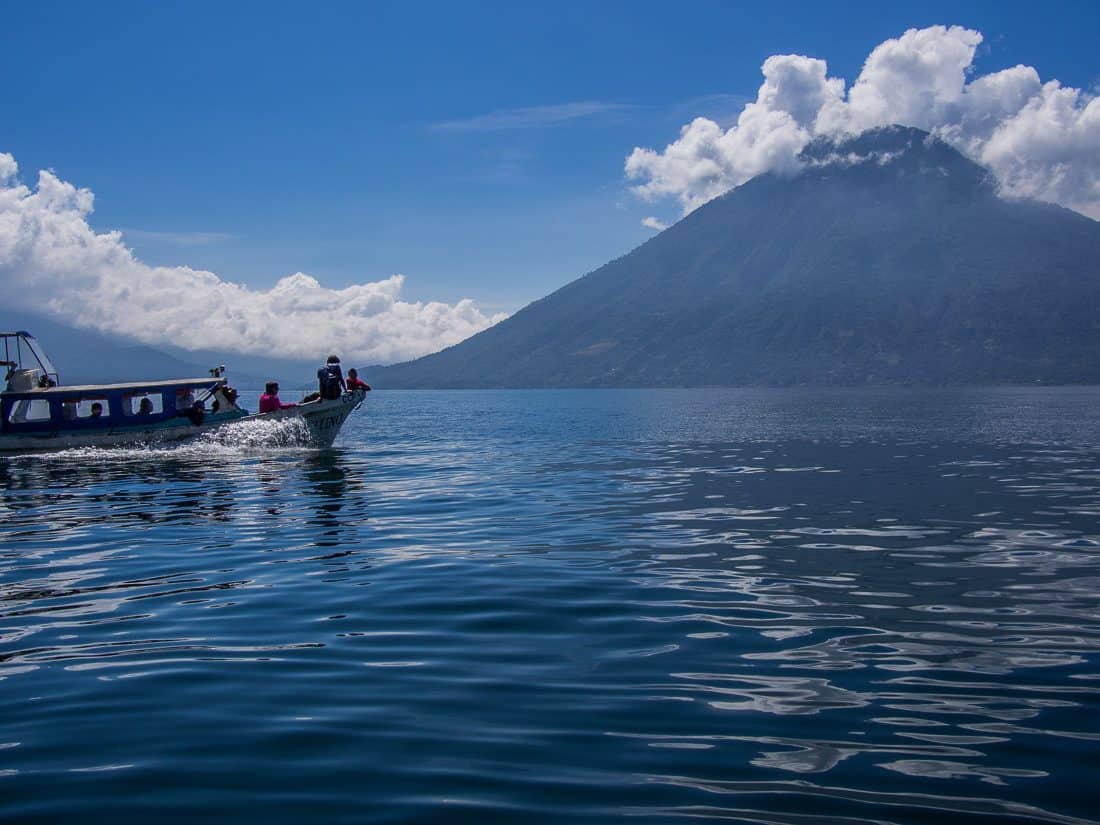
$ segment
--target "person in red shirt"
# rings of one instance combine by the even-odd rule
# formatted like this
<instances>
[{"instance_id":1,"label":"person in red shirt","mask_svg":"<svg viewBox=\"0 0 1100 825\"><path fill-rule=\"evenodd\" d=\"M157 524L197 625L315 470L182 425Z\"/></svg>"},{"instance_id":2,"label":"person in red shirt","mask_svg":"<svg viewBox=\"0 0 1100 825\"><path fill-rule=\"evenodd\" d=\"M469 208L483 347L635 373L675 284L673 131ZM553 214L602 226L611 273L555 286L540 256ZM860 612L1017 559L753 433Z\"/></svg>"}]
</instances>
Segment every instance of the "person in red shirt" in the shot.
<instances>
[{"instance_id":1,"label":"person in red shirt","mask_svg":"<svg viewBox=\"0 0 1100 825\"><path fill-rule=\"evenodd\" d=\"M259 413L266 413L298 406L295 404L283 404L278 396L279 386L277 382L268 382L265 387L265 393L259 398Z\"/></svg>"},{"instance_id":2,"label":"person in red shirt","mask_svg":"<svg viewBox=\"0 0 1100 825\"><path fill-rule=\"evenodd\" d=\"M356 368L349 368L346 378L346 386L349 391L353 391L357 389L362 389L366 391L370 391L371 387L363 381L358 378L358 374Z\"/></svg>"}]
</instances>

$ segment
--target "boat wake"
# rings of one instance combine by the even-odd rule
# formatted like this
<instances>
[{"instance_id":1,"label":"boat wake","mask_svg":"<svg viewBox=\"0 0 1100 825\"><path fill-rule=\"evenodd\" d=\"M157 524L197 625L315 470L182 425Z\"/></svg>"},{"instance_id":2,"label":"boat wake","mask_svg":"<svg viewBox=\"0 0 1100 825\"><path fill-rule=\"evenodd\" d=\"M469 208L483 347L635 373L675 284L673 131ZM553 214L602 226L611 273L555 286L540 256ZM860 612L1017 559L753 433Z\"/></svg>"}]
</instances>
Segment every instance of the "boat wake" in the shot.
<instances>
[{"instance_id":1,"label":"boat wake","mask_svg":"<svg viewBox=\"0 0 1100 825\"><path fill-rule=\"evenodd\" d=\"M312 446L311 434L303 420L297 417L278 419L246 419L234 422L201 435L182 446L191 447L209 445L247 450L256 449L306 447Z\"/></svg>"},{"instance_id":2,"label":"boat wake","mask_svg":"<svg viewBox=\"0 0 1100 825\"><path fill-rule=\"evenodd\" d=\"M173 459L196 459L285 450L314 450L309 429L299 417L274 420L241 420L198 435L184 442L158 443L139 443L102 447L82 447L36 454L11 455L10 461L32 460L37 463L74 462L89 463L108 462L147 461L152 458Z\"/></svg>"}]
</instances>

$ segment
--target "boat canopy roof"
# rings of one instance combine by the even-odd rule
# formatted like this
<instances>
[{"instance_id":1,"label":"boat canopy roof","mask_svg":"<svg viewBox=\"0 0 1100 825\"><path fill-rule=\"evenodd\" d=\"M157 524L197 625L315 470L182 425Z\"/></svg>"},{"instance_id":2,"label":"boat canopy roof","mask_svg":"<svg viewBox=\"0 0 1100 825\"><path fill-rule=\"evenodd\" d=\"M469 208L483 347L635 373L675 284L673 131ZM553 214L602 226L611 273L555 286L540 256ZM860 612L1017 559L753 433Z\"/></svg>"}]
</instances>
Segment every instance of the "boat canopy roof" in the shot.
<instances>
[{"instance_id":1,"label":"boat canopy roof","mask_svg":"<svg viewBox=\"0 0 1100 825\"><path fill-rule=\"evenodd\" d=\"M224 382L224 378L208 377L210 378L176 378L171 381L130 381L119 384L81 384L64 387L51 387L47 389L33 389L33 395L65 395L69 393L90 393L94 392L111 393L121 389L129 389L138 394L143 389L163 389L167 387L188 387L192 388L209 387Z\"/></svg>"},{"instance_id":2,"label":"boat canopy roof","mask_svg":"<svg viewBox=\"0 0 1100 825\"><path fill-rule=\"evenodd\" d=\"M15 394L29 397L44 398L75 395L126 391L137 393L175 388L188 389L209 388L225 382L225 378L217 377L131 382L108 384L74 385L45 388L38 388Z\"/></svg>"}]
</instances>

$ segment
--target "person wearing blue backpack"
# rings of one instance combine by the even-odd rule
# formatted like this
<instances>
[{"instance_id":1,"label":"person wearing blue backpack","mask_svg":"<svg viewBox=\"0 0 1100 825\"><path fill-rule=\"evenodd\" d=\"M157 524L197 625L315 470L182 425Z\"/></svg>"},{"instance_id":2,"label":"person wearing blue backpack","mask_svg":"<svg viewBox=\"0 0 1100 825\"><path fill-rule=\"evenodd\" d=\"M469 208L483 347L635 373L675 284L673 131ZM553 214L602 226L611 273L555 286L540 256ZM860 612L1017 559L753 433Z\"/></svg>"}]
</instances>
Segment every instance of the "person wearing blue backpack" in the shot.
<instances>
[{"instance_id":1,"label":"person wearing blue backpack","mask_svg":"<svg viewBox=\"0 0 1100 825\"><path fill-rule=\"evenodd\" d=\"M322 399L338 399L347 388L340 364L340 358L334 354L328 357L326 365L318 369L317 374L319 382L319 392Z\"/></svg>"}]
</instances>

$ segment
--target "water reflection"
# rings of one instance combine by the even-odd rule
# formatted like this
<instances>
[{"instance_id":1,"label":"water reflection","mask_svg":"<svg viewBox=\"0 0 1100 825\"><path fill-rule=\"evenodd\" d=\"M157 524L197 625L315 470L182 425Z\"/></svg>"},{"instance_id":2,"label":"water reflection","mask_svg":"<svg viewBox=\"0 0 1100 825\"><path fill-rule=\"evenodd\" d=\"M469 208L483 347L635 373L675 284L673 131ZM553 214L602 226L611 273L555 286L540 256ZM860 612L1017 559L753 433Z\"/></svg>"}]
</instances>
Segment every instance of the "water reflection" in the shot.
<instances>
[{"instance_id":1,"label":"water reflection","mask_svg":"<svg viewBox=\"0 0 1100 825\"><path fill-rule=\"evenodd\" d=\"M834 415L769 395L567 394L539 407L525 394L379 395L376 418L353 419L342 450L214 444L173 451L0 460L0 708L9 722L0 749L0 799L42 799L53 819L132 798L177 799L180 776L188 786L186 814L224 810L218 777L228 769L251 778L252 818L363 817L363 798L395 820L606 821L628 813L646 820L712 817L762 822L1089 821L1094 800L1088 769L1099 739L1100 555L1100 451L1068 421L1043 438L1043 405L999 407L996 392L968 397L955 418L932 400L865 395ZM79 786L70 772L105 767L113 780ZM959 440L936 420L961 422L971 440ZM14 819L28 811L12 800L0 812Z\"/></svg>"},{"instance_id":2,"label":"water reflection","mask_svg":"<svg viewBox=\"0 0 1100 825\"><path fill-rule=\"evenodd\" d=\"M229 451L201 448L70 452L44 456L20 456L0 462L7 517L0 530L0 619L7 623L0 632L0 678L31 672L51 662L65 662L67 669L129 668L217 654L299 649L300 644L222 645L189 636L112 640L109 635L132 636L131 623L156 623L157 614L238 607L241 591L264 586L255 571L256 549L288 554L296 561L322 563L326 581L347 573L354 548L319 556L304 551L309 547L338 548L367 520L362 501L348 501L349 492L362 490L361 467L349 467L341 451Z\"/></svg>"},{"instance_id":3,"label":"water reflection","mask_svg":"<svg viewBox=\"0 0 1100 825\"><path fill-rule=\"evenodd\" d=\"M179 458L166 451L152 456L144 455L119 462L108 456L97 455L91 460L71 452L41 457L21 457L0 462L0 482L5 492L5 504L12 512L25 511L28 516L40 515L53 525L75 530L103 520L157 524L183 520L228 520L232 511L237 479L232 471L193 457Z\"/></svg>"},{"instance_id":4,"label":"water reflection","mask_svg":"<svg viewBox=\"0 0 1100 825\"><path fill-rule=\"evenodd\" d=\"M362 518L361 508L343 515L347 522L343 524L341 516L349 490L353 495L362 484L355 471L350 472L345 468L342 454L335 451L323 451L308 457L304 469L304 480L313 501L314 511L310 524L315 527L316 544L320 547L332 547L341 545L344 534L355 529Z\"/></svg>"}]
</instances>

